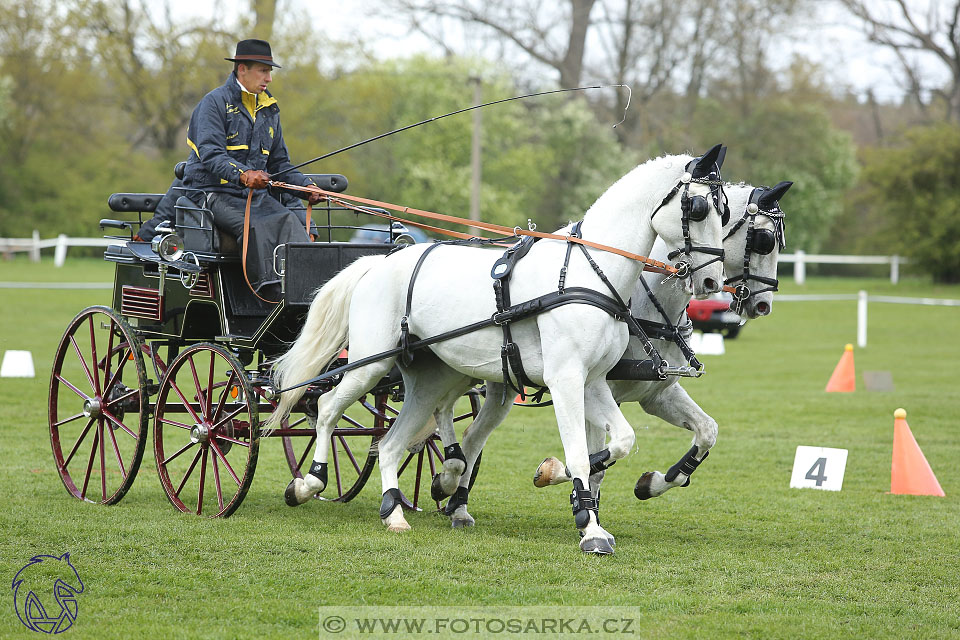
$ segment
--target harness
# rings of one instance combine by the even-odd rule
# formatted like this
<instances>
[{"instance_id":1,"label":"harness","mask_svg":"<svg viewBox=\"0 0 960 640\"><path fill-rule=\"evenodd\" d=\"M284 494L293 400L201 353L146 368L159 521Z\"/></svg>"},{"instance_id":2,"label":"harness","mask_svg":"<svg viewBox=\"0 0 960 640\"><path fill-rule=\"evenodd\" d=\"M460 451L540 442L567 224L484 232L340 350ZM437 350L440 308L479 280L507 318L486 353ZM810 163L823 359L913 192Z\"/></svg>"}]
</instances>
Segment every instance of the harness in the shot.
<instances>
[{"instance_id":1,"label":"harness","mask_svg":"<svg viewBox=\"0 0 960 640\"><path fill-rule=\"evenodd\" d=\"M512 338L511 323L572 303L592 305L606 312L618 321L625 322L631 335L639 339L649 360L623 362L623 379L664 380L669 374L689 375L683 367L672 367L663 359L638 321L630 313L629 308L589 253L588 246L627 257L674 277L686 277L709 264L723 259L723 248L693 246L689 233L689 221L703 221L711 209L704 196L689 196L690 182L709 185L716 209L725 223L730 214L719 173L720 162L715 162L706 176L694 176L698 159L693 159L680 180L663 199L651 215L651 219L683 189L681 201L684 248L672 253L670 259L682 253L688 256L698 251L717 257L695 268L682 261L676 268L615 248L582 239L580 232L581 221L575 224L571 233L565 236L513 229L476 221L470 223L487 230L512 232L511 236L499 238L478 238L444 230L463 239L433 243L421 254L412 272L408 287L404 314L400 322L400 343L398 347L354 361L282 390L281 393L340 376L346 372L383 359L399 355L405 365L411 364L416 350L492 326L501 326L504 337L501 353L504 383L525 398L524 385L539 387L533 398L538 401L547 390L532 383L525 373L518 347ZM522 240L511 246L494 264L491 271L497 310L490 318L424 339L410 333L409 328L413 291L418 274L428 255L440 245L488 245L500 243L521 236ZM510 301L509 278L517 261L527 253L534 242L543 237L567 241L566 257L561 268L557 291L514 305ZM589 288L564 286L573 246L578 247L594 271L611 293L612 298ZM450 216L406 208L402 211L440 220L460 221ZM673 333L683 344L684 353L695 368L701 367L676 329ZM353 197L364 204L396 209L395 205ZM281 184L295 190L318 191L333 201L335 195L320 190ZM417 226L433 228L423 224L407 221ZM506 401L506 387L502 401ZM355 209L366 209L352 204Z\"/></svg>"},{"instance_id":2,"label":"harness","mask_svg":"<svg viewBox=\"0 0 960 640\"><path fill-rule=\"evenodd\" d=\"M675 266L678 270L675 276L682 279L715 262L722 261L724 257L723 247L709 247L693 245L689 229L690 221L701 222L708 216L710 208L704 196L689 196L690 183L709 184L716 210L720 212L724 225L729 218L729 208L726 203L726 196L722 189L723 183L719 176L719 171L712 171L707 177L694 177L690 171L695 161L692 161L679 181L660 203L651 215L651 219L680 192L681 198L681 227L683 235L684 247L669 252L667 260L673 260L682 254L690 258L695 251L715 257L693 268L688 261L682 261Z\"/></svg>"},{"instance_id":3,"label":"harness","mask_svg":"<svg viewBox=\"0 0 960 640\"><path fill-rule=\"evenodd\" d=\"M778 279L756 275L750 272L751 254L769 255L777 245L781 251L785 246L784 214L776 201L767 209L762 209L761 205L767 189L763 187L757 187L752 191L746 208L743 215L724 237L724 242L747 223L747 230L742 273L726 280L724 284L729 285L739 282L735 287L734 298L735 312L740 313L745 302L752 296L771 291L778 291ZM762 215L774 222L775 231L756 227L755 223L758 215ZM749 284L751 280L767 287L751 291Z\"/></svg>"}]
</instances>

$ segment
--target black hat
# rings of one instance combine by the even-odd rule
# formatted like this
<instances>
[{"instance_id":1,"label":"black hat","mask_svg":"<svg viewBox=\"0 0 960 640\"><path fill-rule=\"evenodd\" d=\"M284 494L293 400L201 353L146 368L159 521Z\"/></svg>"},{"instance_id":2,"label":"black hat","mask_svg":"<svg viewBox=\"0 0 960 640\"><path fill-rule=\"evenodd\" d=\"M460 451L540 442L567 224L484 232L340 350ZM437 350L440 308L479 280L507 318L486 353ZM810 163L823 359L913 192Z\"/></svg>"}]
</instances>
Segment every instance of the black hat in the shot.
<instances>
[{"instance_id":1,"label":"black hat","mask_svg":"<svg viewBox=\"0 0 960 640\"><path fill-rule=\"evenodd\" d=\"M234 58L225 58L225 60L236 62L259 62L270 66L279 68L281 66L273 60L269 43L263 40L255 39L249 39L238 42Z\"/></svg>"}]
</instances>

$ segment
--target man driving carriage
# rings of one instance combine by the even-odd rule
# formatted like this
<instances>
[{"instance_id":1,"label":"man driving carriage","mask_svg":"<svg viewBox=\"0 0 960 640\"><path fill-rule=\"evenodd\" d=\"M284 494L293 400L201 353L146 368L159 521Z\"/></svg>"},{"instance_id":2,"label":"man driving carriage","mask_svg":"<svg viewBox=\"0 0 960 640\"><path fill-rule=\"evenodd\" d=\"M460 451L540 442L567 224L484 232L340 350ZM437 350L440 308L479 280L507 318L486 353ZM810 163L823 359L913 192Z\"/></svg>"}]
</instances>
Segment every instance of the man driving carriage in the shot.
<instances>
[{"instance_id":1,"label":"man driving carriage","mask_svg":"<svg viewBox=\"0 0 960 640\"><path fill-rule=\"evenodd\" d=\"M193 112L188 127L187 144L191 151L186 167L183 182L185 188L204 191L207 195L206 205L213 214L215 226L243 242L247 189L253 189L246 253L247 267L252 286L259 295L272 301L279 299L279 281L272 266L274 249L283 243L309 241L308 233L297 215L267 193L269 175L284 172L284 182L304 186L314 182L292 167L282 133L277 101L266 88L272 80L272 69L280 66L273 60L269 42L250 39L238 42L234 58L224 58L234 63L234 69L223 85L205 95ZM310 194L309 200L313 205L320 200L319 194Z\"/></svg>"}]
</instances>

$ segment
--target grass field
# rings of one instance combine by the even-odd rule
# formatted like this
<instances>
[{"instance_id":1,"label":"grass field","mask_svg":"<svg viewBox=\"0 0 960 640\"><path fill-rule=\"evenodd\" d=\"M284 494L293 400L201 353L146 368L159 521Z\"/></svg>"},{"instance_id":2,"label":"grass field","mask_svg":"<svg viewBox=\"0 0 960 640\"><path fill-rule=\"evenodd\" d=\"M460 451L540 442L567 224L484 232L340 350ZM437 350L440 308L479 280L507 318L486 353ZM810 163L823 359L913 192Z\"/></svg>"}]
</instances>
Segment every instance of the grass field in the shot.
<instances>
[{"instance_id":1,"label":"grass field","mask_svg":"<svg viewBox=\"0 0 960 640\"><path fill-rule=\"evenodd\" d=\"M617 554L599 558L580 553L568 500L569 486L535 490L530 478L544 455L563 456L550 409L516 409L491 439L470 504L477 527L453 532L447 519L435 513L410 514L411 533L389 535L378 522L379 478L376 473L360 496L348 504L313 502L294 510L285 506L280 495L289 478L278 441L264 440L254 485L238 512L229 519L211 520L176 513L161 490L149 446L136 484L119 506L99 507L69 498L53 466L45 411L50 360L66 324L83 306L108 303L109 291L0 289L0 349L31 350L38 374L34 379L0 378L0 576L10 580L32 555L69 553L85 584L71 638L318 637L318 607L436 605L453 615L466 606L539 605L562 614L573 607L600 605L614 617L633 616L638 637L859 638L960 638L960 472L960 420L957 416L960 309L871 304L868 348L855 351L859 388L854 394L826 394L823 388L847 342L855 342L856 302L779 302L772 316L748 324L722 357L704 357L709 374L684 386L721 425L717 446L688 487L642 503L633 498L632 487L641 472L669 467L689 446L688 434L644 414L635 405L623 407L637 434L637 451L608 473L603 492L603 525L618 537ZM948 497L889 496L894 409L904 406L911 428ZM788 489L795 448L801 444L849 449L842 492ZM960 298L960 289L910 280L895 286L884 280L812 279L803 288L784 281L784 293L869 293ZM112 269L98 260L70 259L64 269L24 261L0 262L0 281L111 281ZM0 607L0 637L31 637L16 617L10 591ZM862 389L862 370L891 370L897 391L873 394Z\"/></svg>"}]
</instances>

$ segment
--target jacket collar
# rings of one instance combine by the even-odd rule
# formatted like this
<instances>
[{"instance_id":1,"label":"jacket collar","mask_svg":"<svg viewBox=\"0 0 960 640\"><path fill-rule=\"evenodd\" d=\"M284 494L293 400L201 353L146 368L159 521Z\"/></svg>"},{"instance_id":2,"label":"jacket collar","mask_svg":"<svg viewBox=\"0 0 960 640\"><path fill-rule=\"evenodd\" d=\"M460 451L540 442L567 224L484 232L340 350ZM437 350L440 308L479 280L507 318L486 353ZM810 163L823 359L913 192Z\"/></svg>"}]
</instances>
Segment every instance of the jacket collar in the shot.
<instances>
[{"instance_id":1,"label":"jacket collar","mask_svg":"<svg viewBox=\"0 0 960 640\"><path fill-rule=\"evenodd\" d=\"M239 104L243 92L242 87L235 73L232 71L226 80L224 85L230 93L231 97L235 103ZM277 103L277 101L267 89L258 97L257 104L257 111Z\"/></svg>"}]
</instances>

